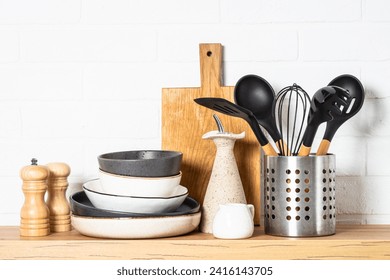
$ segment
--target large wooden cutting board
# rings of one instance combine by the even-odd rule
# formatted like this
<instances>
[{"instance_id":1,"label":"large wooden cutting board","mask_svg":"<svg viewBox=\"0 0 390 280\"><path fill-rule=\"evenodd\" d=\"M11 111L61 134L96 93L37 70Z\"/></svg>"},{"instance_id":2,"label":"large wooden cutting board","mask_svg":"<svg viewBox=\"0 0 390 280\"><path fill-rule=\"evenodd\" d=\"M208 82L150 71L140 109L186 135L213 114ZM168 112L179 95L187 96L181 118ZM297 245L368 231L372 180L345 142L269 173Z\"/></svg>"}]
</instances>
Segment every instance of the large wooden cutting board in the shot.
<instances>
[{"instance_id":1,"label":"large wooden cutting board","mask_svg":"<svg viewBox=\"0 0 390 280\"><path fill-rule=\"evenodd\" d=\"M236 141L234 150L239 171L248 203L255 205L255 224L259 224L260 210L260 147L252 131L245 121L238 118L226 116L196 104L193 100L200 97L219 97L234 101L234 86L221 86L222 44L200 44L200 68L201 86L197 88L162 88L162 149L183 151L182 174L181 184L187 187L190 195L202 203L211 173L216 150L214 143L210 140L203 140L202 135L211 130L218 130L212 115L216 113L221 120L226 132L237 133L246 132L246 138Z\"/></svg>"}]
</instances>

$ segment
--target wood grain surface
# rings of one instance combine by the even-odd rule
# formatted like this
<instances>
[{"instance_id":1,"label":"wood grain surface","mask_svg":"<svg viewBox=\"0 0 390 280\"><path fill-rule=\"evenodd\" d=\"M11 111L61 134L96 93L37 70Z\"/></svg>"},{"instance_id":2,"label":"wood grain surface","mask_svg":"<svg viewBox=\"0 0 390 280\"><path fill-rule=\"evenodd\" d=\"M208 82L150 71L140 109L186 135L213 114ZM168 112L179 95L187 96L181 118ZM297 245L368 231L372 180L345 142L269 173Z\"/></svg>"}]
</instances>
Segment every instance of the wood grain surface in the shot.
<instances>
[{"instance_id":1,"label":"wood grain surface","mask_svg":"<svg viewBox=\"0 0 390 280\"><path fill-rule=\"evenodd\" d=\"M226 116L196 104L193 100L200 97L218 97L234 101L234 86L225 86L221 85L222 69L222 44L200 44L199 50L200 60L200 71L201 83L200 87L192 88L187 87L179 88L162 88L162 149L183 151L182 174L183 172L181 184L188 188L190 195L202 203L211 173L216 151L214 143L210 140L203 140L202 135L211 130L218 130L212 115L216 113L223 123L225 130L234 133L246 132L246 137L236 142L234 151L247 201L255 206L255 224L259 224L260 210L260 146L249 126L244 120L238 118Z\"/></svg>"},{"instance_id":2,"label":"wood grain surface","mask_svg":"<svg viewBox=\"0 0 390 280\"><path fill-rule=\"evenodd\" d=\"M256 227L255 232L252 238L239 240L228 240L216 239L210 234L194 232L183 236L157 239L137 240L125 240L101 239L82 236L76 231L56 233L43 237L20 237L18 227L0 227L0 259L23 259L46 260L56 259L67 260L86 260L90 259L111 260L129 260L133 259L158 260L205 260L209 259L220 260L238 260L315 259L338 260L371 260L390 259L390 225L337 225L336 235L321 237L299 238L287 238L265 235L262 227Z\"/></svg>"}]
</instances>

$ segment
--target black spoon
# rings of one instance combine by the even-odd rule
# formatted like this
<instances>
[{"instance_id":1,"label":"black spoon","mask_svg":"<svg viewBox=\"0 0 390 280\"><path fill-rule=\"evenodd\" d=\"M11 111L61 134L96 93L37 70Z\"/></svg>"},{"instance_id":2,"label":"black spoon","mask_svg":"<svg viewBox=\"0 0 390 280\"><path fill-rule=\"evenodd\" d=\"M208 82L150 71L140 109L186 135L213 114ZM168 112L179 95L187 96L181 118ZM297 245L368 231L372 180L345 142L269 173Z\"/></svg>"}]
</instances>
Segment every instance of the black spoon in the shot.
<instances>
[{"instance_id":1,"label":"black spoon","mask_svg":"<svg viewBox=\"0 0 390 280\"><path fill-rule=\"evenodd\" d=\"M277 145L280 151L282 151L284 146L282 138L277 128L275 118L275 93L271 85L266 80L259 76L250 74L240 78L236 84L234 90L235 103L240 106L247 109L252 112L261 126L265 128Z\"/></svg>"},{"instance_id":2,"label":"black spoon","mask_svg":"<svg viewBox=\"0 0 390 280\"><path fill-rule=\"evenodd\" d=\"M326 155L333 137L340 126L346 121L355 115L361 108L364 102L365 94L363 86L361 82L357 78L353 76L348 74L344 74L337 77L330 82L329 85L336 86L340 87L348 91L351 98L351 100L348 106L343 108L342 113L335 116L332 120L328 121L324 135L316 154L319 155Z\"/></svg>"},{"instance_id":3,"label":"black spoon","mask_svg":"<svg viewBox=\"0 0 390 280\"><path fill-rule=\"evenodd\" d=\"M348 93L345 89L335 86L328 86L320 89L315 93L313 97L311 102L311 106L309 114L307 126L305 132L303 136L303 142L299 151L298 156L307 156L310 154L311 146L313 142L316 132L320 124L324 122L327 122L333 119L338 115L342 114L342 108L348 105L350 101L350 97Z\"/></svg>"},{"instance_id":4,"label":"black spoon","mask_svg":"<svg viewBox=\"0 0 390 280\"><path fill-rule=\"evenodd\" d=\"M270 143L261 130L259 125L255 117L252 112L223 98L208 98L198 98L193 100L200 105L227 115L241 118L247 121L263 149L265 154L271 156L277 156L277 154Z\"/></svg>"}]
</instances>

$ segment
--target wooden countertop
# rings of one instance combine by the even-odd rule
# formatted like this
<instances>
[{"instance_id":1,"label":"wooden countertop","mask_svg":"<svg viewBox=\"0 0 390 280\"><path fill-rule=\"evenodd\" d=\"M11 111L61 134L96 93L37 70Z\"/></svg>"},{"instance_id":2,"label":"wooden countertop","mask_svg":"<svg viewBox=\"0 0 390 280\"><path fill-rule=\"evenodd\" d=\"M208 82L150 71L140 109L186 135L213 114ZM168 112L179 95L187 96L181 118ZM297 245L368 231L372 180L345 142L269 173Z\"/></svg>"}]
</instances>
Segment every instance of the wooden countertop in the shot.
<instances>
[{"instance_id":1,"label":"wooden countertop","mask_svg":"<svg viewBox=\"0 0 390 280\"><path fill-rule=\"evenodd\" d=\"M253 237L249 239L239 240L224 240L216 239L212 235L196 232L184 236L156 239L130 240L101 239L84 236L74 230L66 233L55 233L45 237L37 237L31 238L19 237L19 227L0 227L0 259L24 259L47 260L55 259L62 260L76 260L99 259L108 260L133 259L146 260L144 259L193 260L211 259L218 260L263 259L268 260L285 259L321 259L336 260L345 259L349 260L390 259L390 225L338 225L336 234L332 236L304 238L287 238L265 235L262 228L256 227Z\"/></svg>"}]
</instances>

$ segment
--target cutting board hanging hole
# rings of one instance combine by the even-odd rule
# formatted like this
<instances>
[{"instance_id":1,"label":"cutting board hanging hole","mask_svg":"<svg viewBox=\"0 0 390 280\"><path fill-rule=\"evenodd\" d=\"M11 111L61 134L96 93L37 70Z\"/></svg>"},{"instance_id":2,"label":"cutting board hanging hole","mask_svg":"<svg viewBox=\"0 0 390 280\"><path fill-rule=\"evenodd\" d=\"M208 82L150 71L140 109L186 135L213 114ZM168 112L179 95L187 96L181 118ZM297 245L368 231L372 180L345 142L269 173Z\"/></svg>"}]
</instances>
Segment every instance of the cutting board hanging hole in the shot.
<instances>
[{"instance_id":1,"label":"cutting board hanging hole","mask_svg":"<svg viewBox=\"0 0 390 280\"><path fill-rule=\"evenodd\" d=\"M211 57L213 53L211 52L213 51L208 51L207 54L208 57Z\"/></svg>"}]
</instances>

